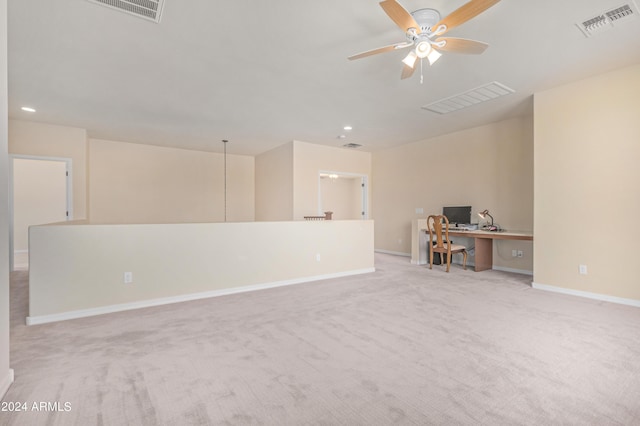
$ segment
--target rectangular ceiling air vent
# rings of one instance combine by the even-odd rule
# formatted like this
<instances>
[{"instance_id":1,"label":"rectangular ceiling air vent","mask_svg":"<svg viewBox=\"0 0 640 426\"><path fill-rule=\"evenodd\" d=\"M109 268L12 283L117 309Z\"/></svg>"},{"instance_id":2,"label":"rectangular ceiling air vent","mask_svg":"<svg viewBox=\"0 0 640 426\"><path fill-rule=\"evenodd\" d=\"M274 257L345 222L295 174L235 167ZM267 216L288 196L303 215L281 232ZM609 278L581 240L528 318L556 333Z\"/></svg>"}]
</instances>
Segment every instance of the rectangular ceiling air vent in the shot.
<instances>
[{"instance_id":1,"label":"rectangular ceiling air vent","mask_svg":"<svg viewBox=\"0 0 640 426\"><path fill-rule=\"evenodd\" d=\"M361 147L362 145L354 143L346 143L348 144L344 144L343 147L349 148L353 148L352 149Z\"/></svg>"},{"instance_id":2,"label":"rectangular ceiling air vent","mask_svg":"<svg viewBox=\"0 0 640 426\"><path fill-rule=\"evenodd\" d=\"M603 12L576 24L576 25L586 37L590 37L593 35L616 26L618 23L632 20L629 18L637 18L639 14L638 9L634 2L630 1L629 3L613 9Z\"/></svg>"},{"instance_id":3,"label":"rectangular ceiling air vent","mask_svg":"<svg viewBox=\"0 0 640 426\"><path fill-rule=\"evenodd\" d=\"M423 106L420 108L441 114L449 113L455 111L516 92L514 90L498 82L492 82L460 94L439 100Z\"/></svg>"},{"instance_id":4,"label":"rectangular ceiling air vent","mask_svg":"<svg viewBox=\"0 0 640 426\"><path fill-rule=\"evenodd\" d=\"M162 10L164 4L164 0L87 0L90 2L108 7L132 15L158 23L160 22Z\"/></svg>"}]
</instances>

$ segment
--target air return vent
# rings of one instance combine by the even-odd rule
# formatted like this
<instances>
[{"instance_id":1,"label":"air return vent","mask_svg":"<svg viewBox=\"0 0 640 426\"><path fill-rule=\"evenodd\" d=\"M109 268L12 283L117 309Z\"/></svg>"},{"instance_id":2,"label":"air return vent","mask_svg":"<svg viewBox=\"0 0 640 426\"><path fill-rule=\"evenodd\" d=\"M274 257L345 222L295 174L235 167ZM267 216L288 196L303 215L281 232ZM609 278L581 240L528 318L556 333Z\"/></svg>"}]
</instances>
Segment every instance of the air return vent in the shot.
<instances>
[{"instance_id":1,"label":"air return vent","mask_svg":"<svg viewBox=\"0 0 640 426\"><path fill-rule=\"evenodd\" d=\"M159 23L160 21L164 0L87 0L93 3L103 5L116 10L148 20Z\"/></svg>"},{"instance_id":2,"label":"air return vent","mask_svg":"<svg viewBox=\"0 0 640 426\"><path fill-rule=\"evenodd\" d=\"M362 145L354 143L346 143L348 144L344 144L343 147L353 149L361 147Z\"/></svg>"},{"instance_id":3,"label":"air return vent","mask_svg":"<svg viewBox=\"0 0 640 426\"><path fill-rule=\"evenodd\" d=\"M443 114L449 113L503 96L514 93L514 90L498 82L492 82L479 87L460 94L456 95L422 106L422 108L436 113Z\"/></svg>"},{"instance_id":4,"label":"air return vent","mask_svg":"<svg viewBox=\"0 0 640 426\"><path fill-rule=\"evenodd\" d=\"M616 26L621 22L629 21L639 16L637 7L632 1L619 7L603 12L576 24L576 25L587 38L602 31Z\"/></svg>"}]
</instances>

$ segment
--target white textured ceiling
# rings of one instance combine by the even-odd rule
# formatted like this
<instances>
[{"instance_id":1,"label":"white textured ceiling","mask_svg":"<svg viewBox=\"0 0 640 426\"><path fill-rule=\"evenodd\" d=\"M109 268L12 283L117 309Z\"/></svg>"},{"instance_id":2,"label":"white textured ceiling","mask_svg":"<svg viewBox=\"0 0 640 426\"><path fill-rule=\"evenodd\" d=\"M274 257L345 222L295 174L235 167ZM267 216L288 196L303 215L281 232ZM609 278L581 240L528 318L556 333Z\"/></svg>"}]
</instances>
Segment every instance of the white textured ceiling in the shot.
<instances>
[{"instance_id":1,"label":"white textured ceiling","mask_svg":"<svg viewBox=\"0 0 640 426\"><path fill-rule=\"evenodd\" d=\"M420 84L419 69L411 79L400 80L401 60L407 51L395 51L354 61L345 59L350 55L404 40L404 36L374 0L278 0L268 1L166 0L160 25L82 0L9 0L9 117L86 128L90 137L221 152L221 139L229 139L228 153L255 155L295 139L334 147L349 142L363 144L362 150L375 151L530 112L533 93L588 76L640 62L640 19L634 19L588 39L576 28L575 23L628 2L624 0L504 0L476 18L453 30L447 35L489 42L490 48L481 56L446 54L433 66L424 68L424 84ZM423 105L493 81L515 88L517 93L444 116L420 109ZM407 10L435 8L444 16L464 4L465 0L401 0ZM346 124L354 126L346 140L336 139ZM19 110L23 104L38 108L34 115Z\"/></svg>"}]
</instances>

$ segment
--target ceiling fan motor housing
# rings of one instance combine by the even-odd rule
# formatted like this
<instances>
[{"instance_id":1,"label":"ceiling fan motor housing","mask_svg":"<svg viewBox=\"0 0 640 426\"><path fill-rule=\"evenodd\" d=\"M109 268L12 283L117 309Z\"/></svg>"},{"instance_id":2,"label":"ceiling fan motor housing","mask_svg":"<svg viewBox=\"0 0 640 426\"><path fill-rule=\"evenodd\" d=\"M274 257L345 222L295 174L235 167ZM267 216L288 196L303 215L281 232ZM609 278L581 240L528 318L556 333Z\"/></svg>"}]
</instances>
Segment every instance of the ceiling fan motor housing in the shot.
<instances>
[{"instance_id":1,"label":"ceiling fan motor housing","mask_svg":"<svg viewBox=\"0 0 640 426\"><path fill-rule=\"evenodd\" d=\"M423 9L420 9L413 12L411 14L420 27L420 32L431 33L433 27L436 23L440 22L441 18L439 12L434 9L427 8Z\"/></svg>"}]
</instances>

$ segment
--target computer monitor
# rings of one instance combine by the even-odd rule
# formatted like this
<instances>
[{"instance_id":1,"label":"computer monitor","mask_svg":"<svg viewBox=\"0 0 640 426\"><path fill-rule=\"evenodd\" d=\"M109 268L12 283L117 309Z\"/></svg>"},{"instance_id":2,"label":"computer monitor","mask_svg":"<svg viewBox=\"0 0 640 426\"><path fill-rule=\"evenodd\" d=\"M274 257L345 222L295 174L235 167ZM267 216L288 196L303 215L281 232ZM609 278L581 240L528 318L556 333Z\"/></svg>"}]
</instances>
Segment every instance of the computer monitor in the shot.
<instances>
[{"instance_id":1,"label":"computer monitor","mask_svg":"<svg viewBox=\"0 0 640 426\"><path fill-rule=\"evenodd\" d=\"M452 207L443 207L443 215L445 215L449 221L450 224L471 224L471 206L454 206Z\"/></svg>"}]
</instances>

